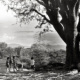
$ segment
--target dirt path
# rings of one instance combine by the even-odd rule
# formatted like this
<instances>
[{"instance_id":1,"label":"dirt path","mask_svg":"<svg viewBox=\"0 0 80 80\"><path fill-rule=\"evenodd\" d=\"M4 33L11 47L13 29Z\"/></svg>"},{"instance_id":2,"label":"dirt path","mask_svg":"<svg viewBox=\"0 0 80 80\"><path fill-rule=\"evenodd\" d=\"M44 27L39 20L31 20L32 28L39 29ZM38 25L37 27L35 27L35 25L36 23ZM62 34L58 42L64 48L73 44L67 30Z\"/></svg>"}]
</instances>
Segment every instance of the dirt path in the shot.
<instances>
[{"instance_id":1,"label":"dirt path","mask_svg":"<svg viewBox=\"0 0 80 80\"><path fill-rule=\"evenodd\" d=\"M0 73L0 80L54 80L56 79L52 79L55 78L57 77L57 74L52 72L39 72L27 71L23 71L23 72L9 73ZM62 77L62 80L80 80L80 74L76 74L74 75L70 76L72 75L67 75Z\"/></svg>"},{"instance_id":2,"label":"dirt path","mask_svg":"<svg viewBox=\"0 0 80 80\"><path fill-rule=\"evenodd\" d=\"M48 77L56 76L56 74L54 73L49 74L51 73L43 73L37 72L39 73L35 72L18 72L16 73L0 73L0 80L48 80L50 78Z\"/></svg>"}]
</instances>

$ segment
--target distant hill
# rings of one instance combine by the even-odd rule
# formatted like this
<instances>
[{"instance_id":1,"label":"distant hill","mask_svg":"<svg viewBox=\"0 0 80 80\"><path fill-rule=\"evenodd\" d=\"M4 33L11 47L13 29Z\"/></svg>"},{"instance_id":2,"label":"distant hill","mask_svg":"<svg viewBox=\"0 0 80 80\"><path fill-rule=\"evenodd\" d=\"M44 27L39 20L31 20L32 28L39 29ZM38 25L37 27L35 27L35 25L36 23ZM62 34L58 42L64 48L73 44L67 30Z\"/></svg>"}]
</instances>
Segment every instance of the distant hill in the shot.
<instances>
[{"instance_id":1,"label":"distant hill","mask_svg":"<svg viewBox=\"0 0 80 80\"><path fill-rule=\"evenodd\" d=\"M53 45L52 47L54 48L52 49L59 50L61 49L66 50L66 46L64 45Z\"/></svg>"},{"instance_id":2,"label":"distant hill","mask_svg":"<svg viewBox=\"0 0 80 80\"><path fill-rule=\"evenodd\" d=\"M66 50L66 46L64 45L60 45L56 44L58 45L45 44L33 44L31 47L31 48L36 49L37 48L38 49L45 50L50 49L51 51L54 50L58 50L63 49L61 50ZM16 47L20 47L20 46L25 48L29 48L28 47L20 45L21 44L8 44L8 47L15 48Z\"/></svg>"},{"instance_id":3,"label":"distant hill","mask_svg":"<svg viewBox=\"0 0 80 80\"><path fill-rule=\"evenodd\" d=\"M62 50L60 49L65 50L66 50L66 46L64 45L56 45L44 44L33 44L31 48L33 49L46 50L51 50L49 51L57 50L55 51L60 50Z\"/></svg>"},{"instance_id":4,"label":"distant hill","mask_svg":"<svg viewBox=\"0 0 80 80\"><path fill-rule=\"evenodd\" d=\"M8 48L9 47L13 48L21 46L20 44L8 44Z\"/></svg>"}]
</instances>

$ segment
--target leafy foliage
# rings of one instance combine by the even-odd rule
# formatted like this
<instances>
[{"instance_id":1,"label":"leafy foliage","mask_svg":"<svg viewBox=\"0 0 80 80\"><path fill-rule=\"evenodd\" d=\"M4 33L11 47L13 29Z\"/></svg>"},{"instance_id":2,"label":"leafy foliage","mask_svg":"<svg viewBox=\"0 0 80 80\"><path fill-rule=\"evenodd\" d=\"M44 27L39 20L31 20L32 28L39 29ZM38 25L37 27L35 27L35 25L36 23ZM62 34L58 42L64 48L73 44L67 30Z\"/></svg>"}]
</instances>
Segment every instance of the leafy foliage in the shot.
<instances>
[{"instance_id":1,"label":"leafy foliage","mask_svg":"<svg viewBox=\"0 0 80 80\"><path fill-rule=\"evenodd\" d=\"M3 44L2 42L0 45L3 45L1 46L0 47L0 54L1 58L6 57L11 55L20 56L17 58L17 62L20 63L24 63L24 68L28 68L28 70L31 66L30 67L31 61L31 57L33 56L35 60L35 64L36 70L42 70L40 69L44 70L42 69L46 70L44 69L50 69L48 67L52 68L54 64L55 63L65 63L65 58L66 54L64 50L56 50L58 51L53 50L53 47L52 50L50 45L48 45L40 44L42 45L38 44L33 44L31 48L25 48L19 47L13 48L5 46L6 47L2 47L4 44L7 45L6 43ZM17 50L19 50L19 54L18 55ZM51 65L52 67L50 67Z\"/></svg>"},{"instance_id":2,"label":"leafy foliage","mask_svg":"<svg viewBox=\"0 0 80 80\"><path fill-rule=\"evenodd\" d=\"M17 52L17 56L20 57L20 52L22 48L23 47L16 47L15 50Z\"/></svg>"},{"instance_id":3,"label":"leafy foliage","mask_svg":"<svg viewBox=\"0 0 80 80\"><path fill-rule=\"evenodd\" d=\"M52 66L51 68L53 68L53 66L54 63L59 63L64 64L65 62L65 60L66 54L64 50L59 50L57 51L49 49L49 47L45 47L48 45L43 46L45 45L41 44L43 45L36 44L32 45L32 47L27 49L23 49L21 52L22 56L21 56L23 61L24 58L26 61L25 60L26 64L29 64L28 66L31 65L28 63L30 63L32 55L33 56L35 60L35 64L36 70L42 70L40 69L44 70L42 69L46 70L44 69L50 69L48 67ZM49 46L50 46L50 45L49 44ZM58 65L59 64L57 64L57 65ZM29 68L30 67L28 67L28 68ZM45 67L46 67L47 68L45 68Z\"/></svg>"},{"instance_id":4,"label":"leafy foliage","mask_svg":"<svg viewBox=\"0 0 80 80\"><path fill-rule=\"evenodd\" d=\"M7 44L3 42L1 43L0 44L0 56L1 58L4 57L4 56L6 53Z\"/></svg>"}]
</instances>

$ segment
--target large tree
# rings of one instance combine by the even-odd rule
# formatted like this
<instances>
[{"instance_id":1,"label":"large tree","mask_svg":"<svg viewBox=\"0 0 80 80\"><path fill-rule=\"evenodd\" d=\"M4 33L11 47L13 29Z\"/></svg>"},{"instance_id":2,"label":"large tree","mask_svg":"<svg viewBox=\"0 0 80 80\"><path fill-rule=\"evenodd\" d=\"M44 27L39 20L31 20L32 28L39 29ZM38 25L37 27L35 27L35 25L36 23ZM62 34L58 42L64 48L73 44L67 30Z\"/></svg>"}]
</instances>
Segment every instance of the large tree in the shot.
<instances>
[{"instance_id":1,"label":"large tree","mask_svg":"<svg viewBox=\"0 0 80 80\"><path fill-rule=\"evenodd\" d=\"M15 50L17 52L17 56L20 57L20 54L22 47L18 46L20 47L16 47Z\"/></svg>"},{"instance_id":2,"label":"large tree","mask_svg":"<svg viewBox=\"0 0 80 80\"><path fill-rule=\"evenodd\" d=\"M28 22L32 20L37 20L38 26L36 27L40 27L38 28L42 27L42 26L47 24L48 25L52 25L55 29L59 35L66 44L66 67L70 67L72 65L76 65L78 64L80 60L79 47L79 23L80 25L79 17L80 19L79 12L80 0L7 0L7 2L8 8L9 8L16 12L17 16L18 17L19 17L21 22ZM5 2L6 1L2 0L4 3L5 5Z\"/></svg>"}]
</instances>

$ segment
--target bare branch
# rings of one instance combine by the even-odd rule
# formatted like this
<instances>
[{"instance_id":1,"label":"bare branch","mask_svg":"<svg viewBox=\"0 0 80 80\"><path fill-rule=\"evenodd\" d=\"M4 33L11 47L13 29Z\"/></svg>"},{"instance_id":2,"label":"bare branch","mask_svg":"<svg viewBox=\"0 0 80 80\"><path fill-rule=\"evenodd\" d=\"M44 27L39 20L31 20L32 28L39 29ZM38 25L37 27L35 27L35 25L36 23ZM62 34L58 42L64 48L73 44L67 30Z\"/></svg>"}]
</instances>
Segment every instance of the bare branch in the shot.
<instances>
[{"instance_id":1,"label":"bare branch","mask_svg":"<svg viewBox=\"0 0 80 80\"><path fill-rule=\"evenodd\" d=\"M46 21L50 23L50 20L45 17L46 16L42 14L35 9L30 9L33 11L34 11L44 18Z\"/></svg>"},{"instance_id":2,"label":"bare branch","mask_svg":"<svg viewBox=\"0 0 80 80\"><path fill-rule=\"evenodd\" d=\"M41 23L34 28L41 28L42 26L43 25L47 23L48 22L45 22L44 18L43 20L39 22Z\"/></svg>"}]
</instances>

